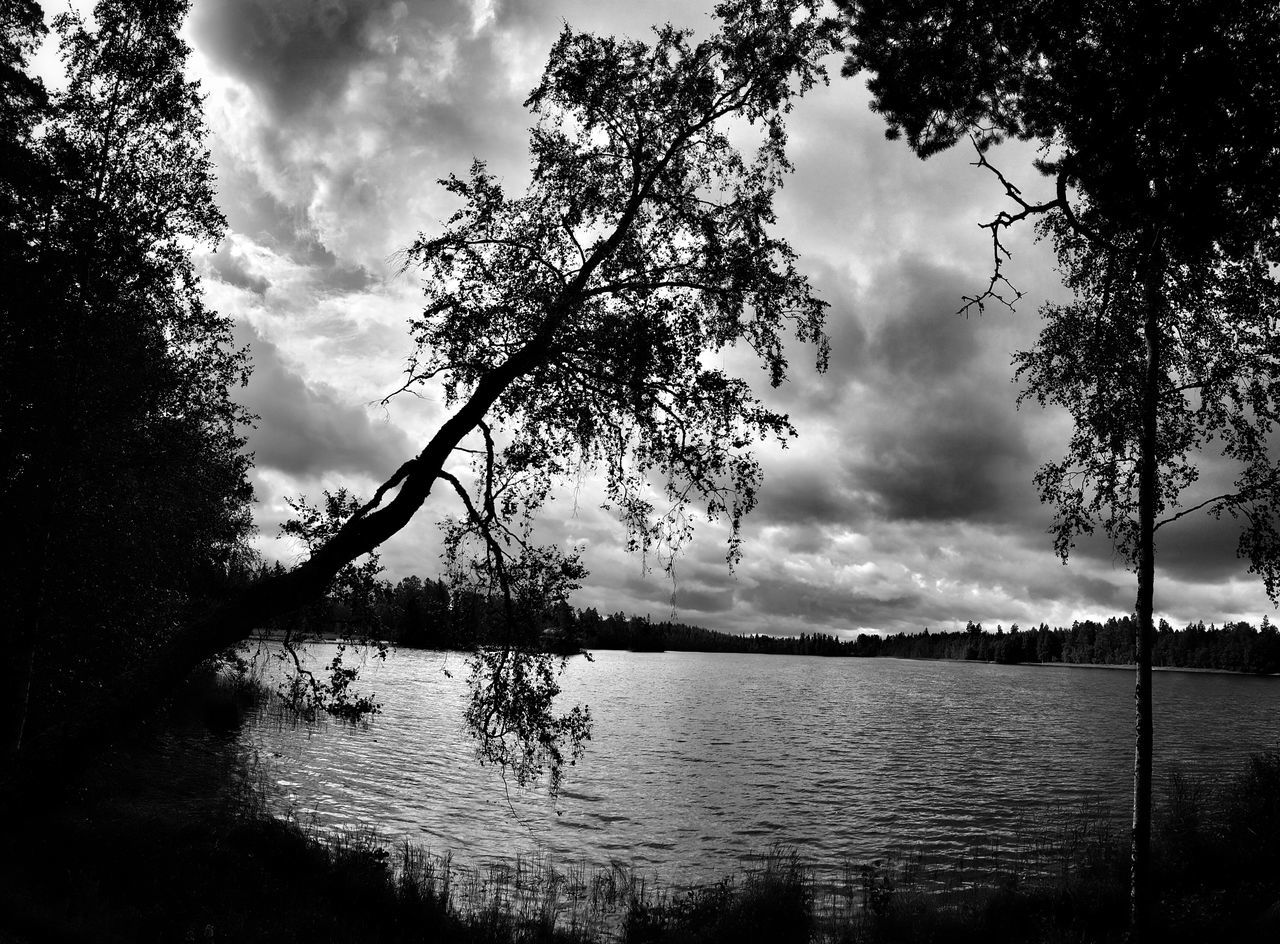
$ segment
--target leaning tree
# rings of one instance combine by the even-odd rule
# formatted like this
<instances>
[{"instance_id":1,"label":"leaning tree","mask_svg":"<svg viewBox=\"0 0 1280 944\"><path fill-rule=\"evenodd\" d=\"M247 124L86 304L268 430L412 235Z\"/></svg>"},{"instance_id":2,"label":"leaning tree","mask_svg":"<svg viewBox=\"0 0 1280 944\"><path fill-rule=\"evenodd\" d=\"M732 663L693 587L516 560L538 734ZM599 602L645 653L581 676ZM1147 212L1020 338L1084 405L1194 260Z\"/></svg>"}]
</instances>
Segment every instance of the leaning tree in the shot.
<instances>
[{"instance_id":1,"label":"leaning tree","mask_svg":"<svg viewBox=\"0 0 1280 944\"><path fill-rule=\"evenodd\" d=\"M1076 424L1065 458L1044 465L1036 479L1042 498L1055 508L1054 543L1064 562L1076 538L1100 525L1136 574L1136 735L1132 845L1131 925L1143 937L1149 912L1152 739L1151 677L1156 535L1162 528L1197 511L1241 521L1240 551L1274 600L1280 585L1280 471L1269 450L1272 427L1280 416L1280 343L1276 327L1280 254L1280 89L1275 56L1280 44L1280 9L1248 0L1163 0L1142 5L1104 0L1060 6L1033 2L840 0L848 27L846 75L869 71L874 110L924 158L969 138L1015 205L988 223L996 263L986 289L965 301L968 308L1021 297L1002 272L1004 230L1031 217L1054 246L1072 303L1043 306L1044 327L1035 348L1015 355L1023 398L1066 408ZM989 146L1006 136L1040 142L1038 169L1053 182L1045 199L1035 202L987 160ZM1215 452L1236 470L1221 489L1201 481L1201 470Z\"/></svg>"},{"instance_id":2,"label":"leaning tree","mask_svg":"<svg viewBox=\"0 0 1280 944\"><path fill-rule=\"evenodd\" d=\"M826 76L820 60L836 47L833 26L816 15L817 0L729 0L716 8L720 31L701 42L674 26L658 27L649 43L563 31L527 104L537 120L531 138L532 180L523 195L509 195L481 162L443 182L460 206L442 232L417 239L403 261L423 275L427 305L410 326L417 348L405 375L406 392L434 383L452 412L423 446L291 570L262 581L187 625L105 694L96 712L44 731L44 742L59 749L96 729L100 721L139 711L154 692L210 655L242 641L256 625L318 597L341 570L401 530L440 487L460 511L446 538L460 561L472 547L511 624L506 644L478 662L471 719L484 755L529 774L548 764L554 772L584 730L581 717L551 714L554 672L532 639L527 603L559 595L581 573L574 555L535 545L527 524L555 480L586 468L599 469L633 548L667 553L688 538L692 513L728 520L731 560L738 554L738 524L754 504L762 473L750 450L762 438L794 435L788 418L760 403L748 380L716 366L709 353L733 350L756 359L773 386L786 379L788 335L816 345L819 366L826 364L823 311L788 244L772 232L774 194L787 171L785 117L797 97ZM754 129L760 144L744 155L729 138ZM458 474L470 458L476 475Z\"/></svg>"}]
</instances>

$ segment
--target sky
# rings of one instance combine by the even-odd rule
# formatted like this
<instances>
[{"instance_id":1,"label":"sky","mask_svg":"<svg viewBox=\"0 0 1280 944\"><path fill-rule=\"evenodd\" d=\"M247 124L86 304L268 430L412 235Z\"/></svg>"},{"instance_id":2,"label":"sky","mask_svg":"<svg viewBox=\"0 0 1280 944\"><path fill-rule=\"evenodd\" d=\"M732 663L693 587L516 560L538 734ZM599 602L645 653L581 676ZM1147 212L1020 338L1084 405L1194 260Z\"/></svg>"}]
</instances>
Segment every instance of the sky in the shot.
<instances>
[{"instance_id":1,"label":"sky","mask_svg":"<svg viewBox=\"0 0 1280 944\"><path fill-rule=\"evenodd\" d=\"M978 225L1008 206L1000 186L963 146L922 163L903 143L884 140L882 119L870 112L864 78L840 78L840 57L830 57L831 85L809 92L791 115L789 155L796 166L778 200L779 224L828 309L830 370L818 375L809 352L794 349L792 378L776 392L754 374L762 398L788 411L800 435L785 449L764 447L761 502L745 524L742 561L727 567L725 526L703 523L669 575L622 548L625 536L592 477L566 484L539 524L540 540L584 547L590 575L572 602L600 610L675 619L729 632L890 632L1071 621L1130 612L1135 583L1104 539L1081 544L1065 567L1052 552L1051 510L1040 503L1032 481L1037 466L1060 455L1071 429L1066 416L1016 403L1011 354L1034 344L1042 302L1066 299L1050 252L1026 226L1009 238L1008 275L1026 295L1016 309L958 316L961 298L985 287L991 264L991 240ZM440 398L380 400L397 386L411 346L405 322L421 308L421 285L396 265L395 252L439 229L454 205L436 181L481 157L515 194L528 179L528 114L522 106L561 27L639 37L663 20L708 33L711 3L588 0L196 0L185 32L204 91L220 204L230 226L222 245L199 256L208 301L236 321L238 338L251 348L255 371L242 399L260 419L250 435L260 548L267 557L295 562L303 552L275 536L288 511L284 497L346 486L365 496L422 447L446 413ZM1260 618L1273 607L1236 554L1231 523L1197 515L1161 534L1155 608L1174 624ZM382 548L388 578L440 574L437 521L458 511L452 495L438 488L412 525ZM1050 191L1031 166L1032 144L1001 146L990 159L1033 198Z\"/></svg>"}]
</instances>

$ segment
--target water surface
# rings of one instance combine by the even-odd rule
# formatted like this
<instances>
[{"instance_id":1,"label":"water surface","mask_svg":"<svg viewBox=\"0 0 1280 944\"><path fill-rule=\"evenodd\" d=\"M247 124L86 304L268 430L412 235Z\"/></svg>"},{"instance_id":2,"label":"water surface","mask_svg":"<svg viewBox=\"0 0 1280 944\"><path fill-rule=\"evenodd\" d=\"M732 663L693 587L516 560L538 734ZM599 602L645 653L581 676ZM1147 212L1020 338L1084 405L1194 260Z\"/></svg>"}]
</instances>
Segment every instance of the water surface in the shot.
<instances>
[{"instance_id":1,"label":"water surface","mask_svg":"<svg viewBox=\"0 0 1280 944\"><path fill-rule=\"evenodd\" d=\"M735 654L597 652L594 662L571 660L563 697L589 706L596 724L586 757L569 773L559 799L506 784L496 770L478 766L461 723L465 669L462 656L404 650L368 667L362 684L376 692L385 709L366 730L329 724L314 732L255 723L244 734L279 786L279 803L327 828L369 823L394 838L409 838L466 865L486 865L520 854L594 865L626 864L673 882L709 880L738 871L779 842L793 847L821 872L835 872L843 860L868 861L905 847L934 861L957 861L1014 834L1028 821L1094 801L1122 817L1129 801L1132 754L1132 674L1117 670L873 659L833 659ZM1197 777L1233 770L1253 751L1277 748L1279 678L1169 672L1155 678L1157 784L1176 766Z\"/></svg>"}]
</instances>

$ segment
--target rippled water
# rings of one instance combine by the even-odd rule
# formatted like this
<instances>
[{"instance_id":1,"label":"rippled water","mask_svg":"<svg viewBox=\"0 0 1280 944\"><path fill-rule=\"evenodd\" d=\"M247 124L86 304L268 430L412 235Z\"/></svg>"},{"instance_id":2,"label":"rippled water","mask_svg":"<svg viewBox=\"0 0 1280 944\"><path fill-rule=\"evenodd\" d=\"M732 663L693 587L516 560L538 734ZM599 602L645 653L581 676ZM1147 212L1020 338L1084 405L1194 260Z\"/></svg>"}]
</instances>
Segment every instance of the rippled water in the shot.
<instances>
[{"instance_id":1,"label":"rippled water","mask_svg":"<svg viewBox=\"0 0 1280 944\"><path fill-rule=\"evenodd\" d=\"M464 666L460 656L403 650L367 668L363 685L376 692L385 710L367 730L331 724L312 732L256 723L244 735L280 788L280 803L328 828L367 823L470 865L490 864L520 854L545 856L556 862L623 863L676 882L707 880L738 871L777 843L788 844L821 872L907 847L932 859L957 859L1014 833L1020 823L1090 799L1121 815L1128 803L1132 750L1132 675L1118 670L874 659L838 659L720 654L599 652L592 663L575 658L567 673L564 698L591 706L595 736L558 800L505 785L494 769L478 767L461 724ZM1156 673L1156 783L1175 764L1196 776L1231 770L1253 751L1277 747L1280 679L1206 674Z\"/></svg>"}]
</instances>

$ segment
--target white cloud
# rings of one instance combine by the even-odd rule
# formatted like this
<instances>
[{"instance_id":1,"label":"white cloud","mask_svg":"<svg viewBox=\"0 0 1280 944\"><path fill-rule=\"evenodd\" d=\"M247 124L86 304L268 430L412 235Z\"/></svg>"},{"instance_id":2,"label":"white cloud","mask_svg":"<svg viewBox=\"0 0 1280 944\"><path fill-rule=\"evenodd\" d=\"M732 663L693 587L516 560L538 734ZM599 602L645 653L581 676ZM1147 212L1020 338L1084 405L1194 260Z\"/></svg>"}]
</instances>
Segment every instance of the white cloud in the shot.
<instances>
[{"instance_id":1,"label":"white cloud","mask_svg":"<svg viewBox=\"0 0 1280 944\"><path fill-rule=\"evenodd\" d=\"M623 551L620 525L601 509L599 482L570 483L544 517L543 540L585 545L592 575L578 602L603 610L671 615L727 630L788 632L916 629L967 621L1032 624L1122 612L1131 606L1131 576L1116 568L1105 545L1086 545L1065 570L1055 557L1030 476L1063 446L1067 429L1060 415L1015 408L1009 355L1034 340L1039 302L1061 294L1049 253L1025 227L1011 238L1008 274L1028 294L1018 311L959 318L960 296L985 286L992 250L981 224L1004 205L1000 187L961 147L922 163L900 142L887 142L860 80L842 80L832 58L833 82L800 103L791 119L791 155L798 169L778 201L780 223L830 307L833 363L826 376L813 372L810 351L792 351L793 380L778 391L760 390L769 403L791 411L802 437L786 450L762 450L766 480L736 574L726 568L724 525L703 525L677 566L675 584ZM707 31L710 4L601 2L202 0L188 30L204 84L230 239L205 268L212 303L242 319L259 367L248 401L264 418L250 445L258 452L264 535L282 515L280 496L351 482L368 490L422 445L444 412L439 400L396 399L386 410L367 406L395 388L409 346L403 322L417 310L418 289L411 275L396 278L391 253L440 224L451 206L435 181L481 157L517 191L527 176L527 114L520 105L564 21L579 29L637 35L663 19ZM1198 526L1168 543L1158 606L1174 620L1256 617L1269 608L1256 582L1245 578L1221 530ZM434 522L453 507L441 494L383 552L392 576L436 571ZM992 158L1030 194L1040 186L1027 145L1011 145Z\"/></svg>"}]
</instances>

